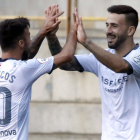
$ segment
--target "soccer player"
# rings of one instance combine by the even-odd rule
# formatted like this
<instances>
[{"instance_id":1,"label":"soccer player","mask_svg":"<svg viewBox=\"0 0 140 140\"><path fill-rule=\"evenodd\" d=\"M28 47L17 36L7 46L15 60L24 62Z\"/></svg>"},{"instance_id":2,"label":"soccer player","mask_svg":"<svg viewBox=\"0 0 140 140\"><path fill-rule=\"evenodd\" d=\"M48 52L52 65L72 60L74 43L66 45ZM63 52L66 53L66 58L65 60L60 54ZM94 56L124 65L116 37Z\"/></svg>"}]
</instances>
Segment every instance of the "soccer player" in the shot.
<instances>
[{"instance_id":1,"label":"soccer player","mask_svg":"<svg viewBox=\"0 0 140 140\"><path fill-rule=\"evenodd\" d=\"M82 22L82 18L78 18L78 25L77 34L78 42L91 52L89 55L76 55L72 62L66 64L60 67L62 70L75 71L83 72L84 71L90 72L96 75L99 79L100 88L102 103L102 140L140 140L140 49L139 44L135 44L133 38L135 32L138 24L138 14L136 10L129 6L125 5L115 5L108 8L109 15L106 22L106 33L108 44L109 49L105 50L92 42L91 40L87 38ZM55 34L47 37L49 43L49 47L53 55L57 54L62 49L59 43Z\"/></svg>"},{"instance_id":2,"label":"soccer player","mask_svg":"<svg viewBox=\"0 0 140 140\"><path fill-rule=\"evenodd\" d=\"M73 22L65 45L62 51L58 54L52 57L43 59L30 59L26 61L21 60L23 55L23 53L27 51L27 58L30 58L29 53L31 40L30 39L29 25L30 26L28 19L24 18L8 19L0 23L0 43L2 51L2 56L0 60L0 140L28 140L28 134L29 112L29 105L31 98L31 88L33 83L42 75L46 73L50 74L54 69L58 67L64 63L71 61L73 59L77 41L76 31L77 31L76 15L73 12ZM57 19L63 12L58 13L58 8L54 6L55 7L48 8L45 13L46 18L44 26L41 32L44 36L59 25L60 21Z\"/></svg>"}]
</instances>

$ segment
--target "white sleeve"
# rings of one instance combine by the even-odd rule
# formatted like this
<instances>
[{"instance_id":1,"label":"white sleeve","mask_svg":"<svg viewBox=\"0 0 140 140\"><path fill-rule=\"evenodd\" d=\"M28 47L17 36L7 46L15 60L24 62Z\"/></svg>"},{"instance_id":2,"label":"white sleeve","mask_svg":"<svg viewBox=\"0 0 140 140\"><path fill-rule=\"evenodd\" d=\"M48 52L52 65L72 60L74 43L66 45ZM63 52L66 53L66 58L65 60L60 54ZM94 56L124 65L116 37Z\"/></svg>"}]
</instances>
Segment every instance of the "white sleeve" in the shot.
<instances>
[{"instance_id":1,"label":"white sleeve","mask_svg":"<svg viewBox=\"0 0 140 140\"><path fill-rule=\"evenodd\" d=\"M133 50L130 55L129 55L123 58L128 62L129 62L130 66L131 65L133 69L133 74L139 76L140 76L140 49L135 49L137 50Z\"/></svg>"},{"instance_id":2,"label":"white sleeve","mask_svg":"<svg viewBox=\"0 0 140 140\"><path fill-rule=\"evenodd\" d=\"M23 75L26 80L27 78L27 81L31 82L31 83L35 81L37 79L42 75L46 73L50 74L52 71L54 61L54 57L49 57L51 58L39 59L30 59L24 62L24 64L22 64L21 69L20 67L21 72Z\"/></svg>"},{"instance_id":3,"label":"white sleeve","mask_svg":"<svg viewBox=\"0 0 140 140\"><path fill-rule=\"evenodd\" d=\"M87 54L81 55L75 55L75 56L82 67L83 67L84 71L91 72L98 76L98 61L92 53L91 52L88 56Z\"/></svg>"}]
</instances>

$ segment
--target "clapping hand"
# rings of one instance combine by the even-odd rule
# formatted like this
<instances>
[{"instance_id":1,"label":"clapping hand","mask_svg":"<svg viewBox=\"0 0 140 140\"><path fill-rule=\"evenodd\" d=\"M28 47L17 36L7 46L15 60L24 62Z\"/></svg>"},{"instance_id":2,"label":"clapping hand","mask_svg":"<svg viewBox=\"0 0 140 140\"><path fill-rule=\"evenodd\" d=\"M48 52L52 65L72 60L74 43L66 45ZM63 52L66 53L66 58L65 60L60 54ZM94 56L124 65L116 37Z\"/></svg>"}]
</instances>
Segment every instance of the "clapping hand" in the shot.
<instances>
[{"instance_id":1,"label":"clapping hand","mask_svg":"<svg viewBox=\"0 0 140 140\"><path fill-rule=\"evenodd\" d=\"M78 26L77 29L77 36L78 42L82 44L83 45L84 45L87 39L87 38L84 27L83 28L82 17L79 18L78 14L77 13L77 8L75 8L75 12L74 12L76 16L76 21Z\"/></svg>"},{"instance_id":2,"label":"clapping hand","mask_svg":"<svg viewBox=\"0 0 140 140\"><path fill-rule=\"evenodd\" d=\"M52 6L48 6L50 7L46 10L45 11L45 19L44 24L42 30L42 34L45 36L52 33L56 33L56 32L58 29L59 25L61 21L58 20L58 17L62 15L64 12L59 12L58 7L58 5L54 5Z\"/></svg>"}]
</instances>

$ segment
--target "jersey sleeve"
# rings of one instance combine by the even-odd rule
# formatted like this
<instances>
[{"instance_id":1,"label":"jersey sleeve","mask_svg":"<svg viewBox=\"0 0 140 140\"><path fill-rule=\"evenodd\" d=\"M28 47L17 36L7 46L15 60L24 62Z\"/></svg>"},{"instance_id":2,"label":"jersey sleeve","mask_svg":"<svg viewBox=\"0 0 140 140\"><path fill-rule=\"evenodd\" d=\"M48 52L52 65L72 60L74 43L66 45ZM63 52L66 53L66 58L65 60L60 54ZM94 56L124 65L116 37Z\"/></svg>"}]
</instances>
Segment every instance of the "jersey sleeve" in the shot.
<instances>
[{"instance_id":1,"label":"jersey sleeve","mask_svg":"<svg viewBox=\"0 0 140 140\"><path fill-rule=\"evenodd\" d=\"M42 75L46 73L50 74L52 72L54 60L54 57L49 57L51 58L37 59L30 59L26 61L22 62L25 64L22 64L21 68L20 68L23 75L26 80L27 78L27 81L32 82L33 82L37 79Z\"/></svg>"},{"instance_id":2,"label":"jersey sleeve","mask_svg":"<svg viewBox=\"0 0 140 140\"><path fill-rule=\"evenodd\" d=\"M87 54L81 55L75 55L76 58L80 64L83 68L84 71L91 72L98 76L98 62L94 55L91 53L88 55Z\"/></svg>"},{"instance_id":3,"label":"jersey sleeve","mask_svg":"<svg viewBox=\"0 0 140 140\"><path fill-rule=\"evenodd\" d=\"M133 50L133 52L131 52L131 54L123 58L124 59L130 64L133 70L133 73L132 74L139 76L140 76L140 49L136 49L138 50Z\"/></svg>"}]
</instances>

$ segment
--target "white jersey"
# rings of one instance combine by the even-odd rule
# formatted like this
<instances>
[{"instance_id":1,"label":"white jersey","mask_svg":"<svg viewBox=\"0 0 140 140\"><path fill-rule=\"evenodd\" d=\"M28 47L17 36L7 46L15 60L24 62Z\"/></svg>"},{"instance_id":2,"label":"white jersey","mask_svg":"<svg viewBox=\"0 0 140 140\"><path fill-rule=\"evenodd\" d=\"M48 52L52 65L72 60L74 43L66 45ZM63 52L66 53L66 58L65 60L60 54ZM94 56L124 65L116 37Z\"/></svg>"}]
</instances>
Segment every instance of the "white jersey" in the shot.
<instances>
[{"instance_id":1,"label":"white jersey","mask_svg":"<svg viewBox=\"0 0 140 140\"><path fill-rule=\"evenodd\" d=\"M51 57L47 59L32 59L25 61L18 60L12 59L0 60L0 140L28 140L28 133L29 113L29 105L31 98L31 89L33 82L39 78L42 75L46 73L50 73L52 69L53 65L54 58L52 57Z\"/></svg>"},{"instance_id":2,"label":"white jersey","mask_svg":"<svg viewBox=\"0 0 140 140\"><path fill-rule=\"evenodd\" d=\"M124 57L122 58L129 62L133 69L133 73L129 75L126 73L116 73L110 69L105 66L97 60L93 54L87 55L77 55L76 57L79 62L85 71L94 73L99 79L100 90L102 102L102 140L140 140L140 47L136 46L131 52ZM109 49L108 51L112 53L114 53L114 49Z\"/></svg>"}]
</instances>

